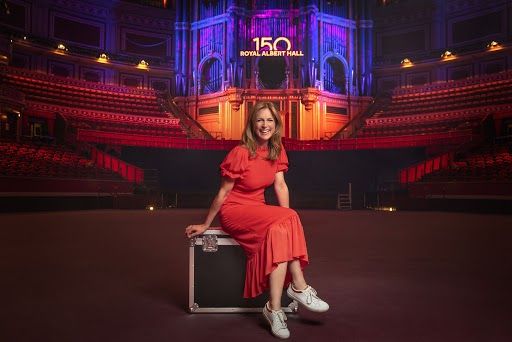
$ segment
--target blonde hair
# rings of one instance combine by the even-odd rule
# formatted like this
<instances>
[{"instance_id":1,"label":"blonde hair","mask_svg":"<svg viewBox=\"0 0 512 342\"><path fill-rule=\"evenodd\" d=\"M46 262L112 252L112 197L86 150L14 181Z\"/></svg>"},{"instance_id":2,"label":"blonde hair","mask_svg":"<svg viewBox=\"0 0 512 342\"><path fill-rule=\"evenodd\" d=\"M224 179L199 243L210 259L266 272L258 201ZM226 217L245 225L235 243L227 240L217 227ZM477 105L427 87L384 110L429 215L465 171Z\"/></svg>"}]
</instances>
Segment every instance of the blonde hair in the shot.
<instances>
[{"instance_id":1,"label":"blonde hair","mask_svg":"<svg viewBox=\"0 0 512 342\"><path fill-rule=\"evenodd\" d=\"M257 142L255 136L255 128L257 116L257 113L263 109L268 108L274 119L275 125L275 129L274 133L268 142L268 154L267 159L274 161L280 156L282 145L281 146L282 122L280 116L272 102L257 102L252 109L246 124L242 137L241 144L245 146L249 150L251 158L256 157Z\"/></svg>"}]
</instances>

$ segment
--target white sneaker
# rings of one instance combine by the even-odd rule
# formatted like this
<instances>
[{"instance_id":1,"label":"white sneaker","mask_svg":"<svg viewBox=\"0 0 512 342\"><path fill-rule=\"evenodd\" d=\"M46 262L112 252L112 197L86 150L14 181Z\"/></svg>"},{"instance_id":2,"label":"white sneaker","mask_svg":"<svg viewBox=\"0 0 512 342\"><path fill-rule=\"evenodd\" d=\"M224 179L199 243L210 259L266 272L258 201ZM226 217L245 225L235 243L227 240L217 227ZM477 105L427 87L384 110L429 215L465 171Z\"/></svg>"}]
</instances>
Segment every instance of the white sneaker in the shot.
<instances>
[{"instance_id":1,"label":"white sneaker","mask_svg":"<svg viewBox=\"0 0 512 342\"><path fill-rule=\"evenodd\" d=\"M319 298L315 289L308 285L304 290L300 291L294 290L291 283L287 290L287 294L289 298L295 300L307 308L308 310L316 312L324 312L328 311L329 307L328 303Z\"/></svg>"},{"instance_id":2,"label":"white sneaker","mask_svg":"<svg viewBox=\"0 0 512 342\"><path fill-rule=\"evenodd\" d=\"M282 339L286 339L290 337L290 331L288 330L286 322L287 318L284 312L280 310L275 311L268 308L268 302L263 309L263 315L270 324L273 335L277 337Z\"/></svg>"}]
</instances>

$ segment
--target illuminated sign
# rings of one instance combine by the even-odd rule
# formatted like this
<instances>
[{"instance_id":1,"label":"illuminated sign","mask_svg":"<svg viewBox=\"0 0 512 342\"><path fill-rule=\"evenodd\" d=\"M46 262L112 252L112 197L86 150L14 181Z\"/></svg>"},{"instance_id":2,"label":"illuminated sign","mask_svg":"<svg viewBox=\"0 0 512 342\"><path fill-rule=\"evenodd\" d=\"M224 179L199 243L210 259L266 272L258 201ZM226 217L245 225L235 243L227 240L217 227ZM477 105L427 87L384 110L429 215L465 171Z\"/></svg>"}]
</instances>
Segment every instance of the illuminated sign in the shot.
<instances>
[{"instance_id":1,"label":"illuminated sign","mask_svg":"<svg viewBox=\"0 0 512 342\"><path fill-rule=\"evenodd\" d=\"M255 50L240 50L240 57L273 57L277 56L302 57L304 56L302 50L292 50L291 42L288 38L284 37L278 37L274 39L271 37L257 37L252 39L253 42L255 42ZM259 51L264 48L269 48L262 51ZM281 42L281 46L277 45ZM283 45L285 45L283 50Z\"/></svg>"}]
</instances>

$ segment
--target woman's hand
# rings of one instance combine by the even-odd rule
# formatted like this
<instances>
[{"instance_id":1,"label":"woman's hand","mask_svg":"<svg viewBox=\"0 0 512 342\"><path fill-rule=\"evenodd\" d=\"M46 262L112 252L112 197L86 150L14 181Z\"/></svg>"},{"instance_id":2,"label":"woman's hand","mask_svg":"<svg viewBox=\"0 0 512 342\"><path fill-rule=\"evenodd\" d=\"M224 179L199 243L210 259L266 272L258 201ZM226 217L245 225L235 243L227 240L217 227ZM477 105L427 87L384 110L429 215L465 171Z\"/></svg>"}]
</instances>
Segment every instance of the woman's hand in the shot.
<instances>
[{"instance_id":1,"label":"woman's hand","mask_svg":"<svg viewBox=\"0 0 512 342\"><path fill-rule=\"evenodd\" d=\"M193 236L199 235L205 232L209 227L208 225L204 224L199 224L195 225L190 225L185 229L185 233L188 238L195 237Z\"/></svg>"}]
</instances>

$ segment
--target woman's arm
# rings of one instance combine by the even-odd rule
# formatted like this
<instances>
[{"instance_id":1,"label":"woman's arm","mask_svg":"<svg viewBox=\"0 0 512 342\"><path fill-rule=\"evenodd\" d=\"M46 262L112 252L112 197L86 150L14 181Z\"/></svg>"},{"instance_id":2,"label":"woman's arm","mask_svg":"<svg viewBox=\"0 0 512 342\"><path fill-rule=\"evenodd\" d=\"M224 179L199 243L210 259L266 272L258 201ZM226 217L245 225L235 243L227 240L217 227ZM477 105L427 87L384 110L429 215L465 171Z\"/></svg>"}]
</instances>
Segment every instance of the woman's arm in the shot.
<instances>
[{"instance_id":1,"label":"woman's arm","mask_svg":"<svg viewBox=\"0 0 512 342\"><path fill-rule=\"evenodd\" d=\"M284 176L284 172L276 172L274 184L274 188L277 198L279 205L283 207L289 208L289 193L287 185Z\"/></svg>"},{"instance_id":2,"label":"woman's arm","mask_svg":"<svg viewBox=\"0 0 512 342\"><path fill-rule=\"evenodd\" d=\"M185 233L188 238L201 234L209 228L213 220L217 214L221 207L223 203L232 189L234 185L234 180L227 178L223 178L220 188L218 192L211 205L205 220L203 224L190 225L186 228Z\"/></svg>"}]
</instances>

